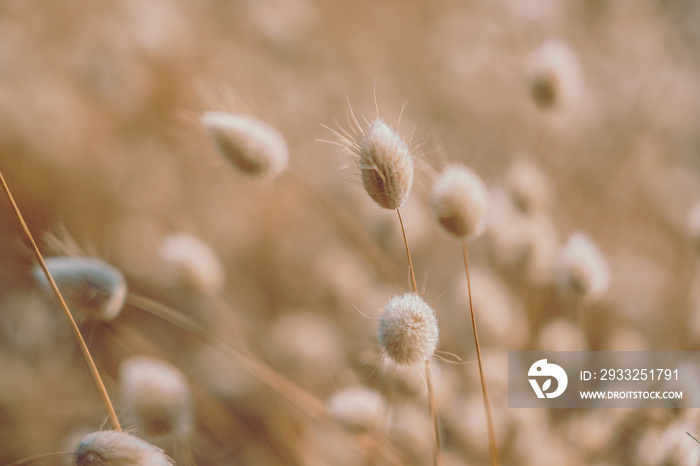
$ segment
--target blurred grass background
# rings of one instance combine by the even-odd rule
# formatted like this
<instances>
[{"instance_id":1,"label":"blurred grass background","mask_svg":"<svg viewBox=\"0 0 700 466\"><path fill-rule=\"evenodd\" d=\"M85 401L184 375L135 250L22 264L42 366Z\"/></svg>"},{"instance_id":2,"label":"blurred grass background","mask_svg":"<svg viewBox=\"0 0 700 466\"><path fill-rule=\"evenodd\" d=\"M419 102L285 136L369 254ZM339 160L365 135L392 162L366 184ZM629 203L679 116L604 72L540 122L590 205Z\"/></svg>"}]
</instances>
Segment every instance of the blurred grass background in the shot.
<instances>
[{"instance_id":1,"label":"blurred grass background","mask_svg":"<svg viewBox=\"0 0 700 466\"><path fill-rule=\"evenodd\" d=\"M251 350L322 399L347 384L380 387L375 323L356 310L376 319L388 296L406 290L378 280L322 213L285 180L264 183L242 176L216 154L196 118L204 110L247 112L279 128L290 144L291 168L325 197L347 210L396 263L402 284L405 259L396 217L374 206L351 176L337 169L350 161L338 147L316 141L333 137L321 125L345 125L349 101L357 115L373 118L375 93L381 117L411 137L419 148L417 181L404 213L420 286L443 324L440 349L458 354L468 364L440 366L451 387L440 402L447 464L483 464L488 451L463 283L459 246L435 227L427 207L431 179L448 160L467 163L491 186L503 185L515 160L526 159L537 165L551 185L554 201L546 217L554 227L553 250L575 230L588 231L606 255L612 278L608 295L586 310L594 324L585 339L590 349L696 350L700 327L695 250L685 231L688 213L700 194L698 154L700 101L697 23L700 11L693 2L629 1L378 1L334 2L309 0L38 2L0 1L0 165L35 236L67 231L77 244L123 270L131 290L168 303L207 325L215 326L217 302L168 285L157 250L164 237L182 230L210 243L226 267L225 302L240 318ZM537 413L508 410L503 383L508 349L547 349L571 341L578 324L575 309L555 292L553 281L530 284L516 253L499 251L499 242L488 236L472 243L476 295L477 317L485 325L483 342L502 454L505 464L641 464L674 447L663 433L682 421L698 434L700 425L693 410L644 410L601 418L601 413ZM0 215L0 464L42 452L73 449L76 433L99 429L104 411L65 324L39 297L30 273L33 263L6 201ZM180 366L196 388L197 426L193 449L197 464L342 464L322 446L331 443L308 419L262 388L250 399L221 395L201 370L214 362L195 363L203 344L127 306L117 322L82 327L116 401L118 365L127 356L149 352ZM527 79L528 60L541 44L552 37L564 39L579 57L585 88L579 105L559 112L544 111L533 104ZM291 352L275 327L280 318L300 312L314 315L337 348L319 347L317 353L339 352L335 360L290 362L279 355ZM426 464L419 445L395 435L408 463ZM609 422L611 435L596 442L589 439ZM425 394L418 390L411 402L422 406ZM460 426L468 411L477 425Z\"/></svg>"}]
</instances>

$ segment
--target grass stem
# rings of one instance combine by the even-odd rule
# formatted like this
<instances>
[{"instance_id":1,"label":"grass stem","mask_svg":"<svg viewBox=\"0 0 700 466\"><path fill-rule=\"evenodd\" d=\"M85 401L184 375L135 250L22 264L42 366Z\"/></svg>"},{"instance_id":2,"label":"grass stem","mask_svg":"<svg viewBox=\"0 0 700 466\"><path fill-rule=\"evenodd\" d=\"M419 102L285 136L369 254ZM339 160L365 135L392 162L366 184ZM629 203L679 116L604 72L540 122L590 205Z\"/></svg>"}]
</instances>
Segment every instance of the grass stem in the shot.
<instances>
[{"instance_id":1,"label":"grass stem","mask_svg":"<svg viewBox=\"0 0 700 466\"><path fill-rule=\"evenodd\" d=\"M468 243L466 237L463 241L463 254L467 280L468 287L469 305L473 330L477 356L480 378L482 389L484 404L487 420L491 465L496 466L500 465L500 461L493 421L486 381L484 375L480 347L472 301L469 269L468 250Z\"/></svg>"},{"instance_id":2,"label":"grass stem","mask_svg":"<svg viewBox=\"0 0 700 466\"><path fill-rule=\"evenodd\" d=\"M83 354L101 397L115 430L120 431L122 430L115 411L103 382L88 348L74 319L44 260L42 255L14 199L1 171L0 173L0 181L24 233L31 245L36 258L46 277L60 306L64 313L68 321Z\"/></svg>"},{"instance_id":3,"label":"grass stem","mask_svg":"<svg viewBox=\"0 0 700 466\"><path fill-rule=\"evenodd\" d=\"M440 466L442 462L440 446L440 437L439 426L435 404L435 400L432 381L432 375L430 367L430 361L428 358L425 362L426 375L430 412L431 417L434 429L434 439L433 462L433 466ZM417 287L414 269L411 256L404 225L399 209L396 209L401 227L402 234L406 250L413 292L417 293Z\"/></svg>"}]
</instances>

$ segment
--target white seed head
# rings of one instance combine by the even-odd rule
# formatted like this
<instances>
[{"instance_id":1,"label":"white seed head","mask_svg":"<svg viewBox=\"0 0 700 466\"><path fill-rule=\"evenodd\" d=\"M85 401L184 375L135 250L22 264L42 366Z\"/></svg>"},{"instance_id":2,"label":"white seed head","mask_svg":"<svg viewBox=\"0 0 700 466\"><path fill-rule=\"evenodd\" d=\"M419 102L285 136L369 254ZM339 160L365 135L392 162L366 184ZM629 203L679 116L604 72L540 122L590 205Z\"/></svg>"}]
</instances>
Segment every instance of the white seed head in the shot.
<instances>
[{"instance_id":1,"label":"white seed head","mask_svg":"<svg viewBox=\"0 0 700 466\"><path fill-rule=\"evenodd\" d=\"M380 207L392 210L397 209L403 205L408 198L412 187L414 171L412 154L406 142L381 119L375 119L364 133L357 147L358 165L361 171L361 178L365 189L369 195Z\"/></svg>"},{"instance_id":2,"label":"white seed head","mask_svg":"<svg viewBox=\"0 0 700 466\"><path fill-rule=\"evenodd\" d=\"M444 169L433 185L431 197L431 206L434 214L441 226L448 232L458 238L472 237L480 235L484 230L486 226L488 199L486 187L480 178L469 168L460 164L451 164Z\"/></svg>"},{"instance_id":3,"label":"white seed head","mask_svg":"<svg viewBox=\"0 0 700 466\"><path fill-rule=\"evenodd\" d=\"M47 267L73 314L78 319L86 317L106 321L112 320L120 313L126 297L127 289L126 282L121 272L109 264L97 258L69 257L51 257L45 259ZM33 271L33 275L48 298L54 299L53 292L42 269L37 264Z\"/></svg>"},{"instance_id":4,"label":"white seed head","mask_svg":"<svg viewBox=\"0 0 700 466\"><path fill-rule=\"evenodd\" d=\"M371 430L372 427L378 424L384 417L387 407L384 397L379 393L374 390L364 387L351 387L338 392L329 398L326 402L327 409L332 418L348 430L358 432Z\"/></svg>"},{"instance_id":5,"label":"white seed head","mask_svg":"<svg viewBox=\"0 0 700 466\"><path fill-rule=\"evenodd\" d=\"M599 299L609 290L610 274L607 262L603 254L593 240L585 233L578 232L572 234L560 250L557 266L557 283L563 291L572 292L589 303Z\"/></svg>"},{"instance_id":6,"label":"white seed head","mask_svg":"<svg viewBox=\"0 0 700 466\"><path fill-rule=\"evenodd\" d=\"M523 212L527 214L546 211L552 205L552 190L548 179L538 166L526 159L518 159L511 166L505 178L505 186L513 200L515 205Z\"/></svg>"},{"instance_id":7,"label":"white seed head","mask_svg":"<svg viewBox=\"0 0 700 466\"><path fill-rule=\"evenodd\" d=\"M393 359L396 364L403 365L410 365L423 362L429 359L436 349L439 338L438 324L433 309L419 296L415 293L406 293L390 298L385 307L379 323L378 338L380 345L386 354Z\"/></svg>"},{"instance_id":8,"label":"white seed head","mask_svg":"<svg viewBox=\"0 0 700 466\"><path fill-rule=\"evenodd\" d=\"M199 239L185 233L178 233L167 237L162 243L159 249L160 255L166 264L169 273L174 277L176 281L200 292L207 293L217 293L223 288L225 280L225 268L210 246Z\"/></svg>"},{"instance_id":9,"label":"white seed head","mask_svg":"<svg viewBox=\"0 0 700 466\"><path fill-rule=\"evenodd\" d=\"M201 122L208 131L216 147L220 153L242 172L249 175L273 178L282 173L288 165L289 155L288 147L285 138L277 129L266 123L246 115L221 112L205 112L201 117Z\"/></svg>"},{"instance_id":10,"label":"white seed head","mask_svg":"<svg viewBox=\"0 0 700 466\"><path fill-rule=\"evenodd\" d=\"M186 379L179 369L167 363L156 359L145 357L134 357L123 362L120 371L120 384L125 412L137 423L140 430L149 438L156 438L164 436L174 436L181 437L187 435L191 431L193 420L193 410L190 392Z\"/></svg>"},{"instance_id":11,"label":"white seed head","mask_svg":"<svg viewBox=\"0 0 700 466\"><path fill-rule=\"evenodd\" d=\"M538 106L543 109L562 109L572 107L579 101L583 91L583 80L581 67L577 57L573 50L563 41L555 39L551 39L540 46L530 59L528 74L528 82L533 99Z\"/></svg>"},{"instance_id":12,"label":"white seed head","mask_svg":"<svg viewBox=\"0 0 700 466\"><path fill-rule=\"evenodd\" d=\"M76 460L76 466L170 466L174 464L161 449L139 438L125 432L109 430L90 433L82 438L77 451Z\"/></svg>"}]
</instances>

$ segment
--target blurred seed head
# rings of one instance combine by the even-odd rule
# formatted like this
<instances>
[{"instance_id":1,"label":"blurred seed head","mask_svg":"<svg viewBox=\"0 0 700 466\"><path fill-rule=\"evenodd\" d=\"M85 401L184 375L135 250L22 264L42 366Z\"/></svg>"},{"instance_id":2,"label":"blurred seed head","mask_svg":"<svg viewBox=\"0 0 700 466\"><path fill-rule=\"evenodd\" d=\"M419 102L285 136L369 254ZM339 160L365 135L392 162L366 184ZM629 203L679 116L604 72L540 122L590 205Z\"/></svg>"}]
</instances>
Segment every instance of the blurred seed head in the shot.
<instances>
[{"instance_id":1,"label":"blurred seed head","mask_svg":"<svg viewBox=\"0 0 700 466\"><path fill-rule=\"evenodd\" d=\"M553 202L553 195L551 186L546 176L534 162L528 159L523 158L519 158L512 164L505 177L505 187L513 200L514 204L525 214L547 211L551 206Z\"/></svg>"},{"instance_id":2,"label":"blurred seed head","mask_svg":"<svg viewBox=\"0 0 700 466\"><path fill-rule=\"evenodd\" d=\"M574 323L564 319L557 319L546 324L540 331L537 337L537 341L536 346L539 351L578 351L585 350L586 341L584 336L579 327Z\"/></svg>"},{"instance_id":3,"label":"blurred seed head","mask_svg":"<svg viewBox=\"0 0 700 466\"><path fill-rule=\"evenodd\" d=\"M480 391L470 395L462 395L453 400L451 408L445 412L445 424L451 435L463 448L473 453L483 460L489 457L488 423L484 410L483 399ZM508 426L507 411L500 409L493 410L496 439L504 439Z\"/></svg>"},{"instance_id":4,"label":"blurred seed head","mask_svg":"<svg viewBox=\"0 0 700 466\"><path fill-rule=\"evenodd\" d=\"M458 238L474 237L480 235L486 228L488 200L486 187L480 178L469 168L460 164L452 164L445 167L433 185L431 196L431 204L433 212L441 226L449 233Z\"/></svg>"},{"instance_id":5,"label":"blurred seed head","mask_svg":"<svg viewBox=\"0 0 700 466\"><path fill-rule=\"evenodd\" d=\"M123 362L120 369L120 387L125 411L137 424L140 430L149 438L157 438L166 436L181 437L186 436L192 428L193 420L193 409L191 396L187 381L179 369L165 362L150 357L133 357Z\"/></svg>"},{"instance_id":6,"label":"blurred seed head","mask_svg":"<svg viewBox=\"0 0 700 466\"><path fill-rule=\"evenodd\" d=\"M566 42L558 39L550 39L541 45L531 57L528 66L528 83L533 100L541 108L545 110L557 110L571 108L579 101L583 92L583 75L579 61L575 53Z\"/></svg>"},{"instance_id":7,"label":"blurred seed head","mask_svg":"<svg viewBox=\"0 0 700 466\"><path fill-rule=\"evenodd\" d=\"M47 267L77 321L87 317L98 320L107 321L114 319L120 312L123 306L127 292L126 282L121 272L109 264L97 258L73 257L51 257L45 259ZM33 274L48 300L55 300L54 294L42 268L38 265L33 268Z\"/></svg>"},{"instance_id":8,"label":"blurred seed head","mask_svg":"<svg viewBox=\"0 0 700 466\"><path fill-rule=\"evenodd\" d=\"M369 431L381 422L386 414L387 407L385 399L380 393L365 387L351 387L342 390L331 396L326 402L327 410L334 419L348 430L358 432Z\"/></svg>"},{"instance_id":9,"label":"blurred seed head","mask_svg":"<svg viewBox=\"0 0 700 466\"><path fill-rule=\"evenodd\" d=\"M289 159L289 152L285 138L277 129L268 124L247 115L211 111L204 112L200 119L221 155L227 159L244 174L266 178L274 178L280 174L286 169Z\"/></svg>"},{"instance_id":10,"label":"blurred seed head","mask_svg":"<svg viewBox=\"0 0 700 466\"><path fill-rule=\"evenodd\" d=\"M432 423L428 411L422 406L410 403L404 403L394 407L390 422L389 429L389 436L395 443L406 450L419 461L417 464L426 464L430 454L433 445L432 428Z\"/></svg>"},{"instance_id":11,"label":"blurred seed head","mask_svg":"<svg viewBox=\"0 0 700 466\"><path fill-rule=\"evenodd\" d=\"M570 236L560 251L557 266L557 283L562 291L571 293L589 303L596 301L602 297L607 292L610 282L610 273L607 261L595 242L586 234L579 231Z\"/></svg>"},{"instance_id":12,"label":"blurred seed head","mask_svg":"<svg viewBox=\"0 0 700 466\"><path fill-rule=\"evenodd\" d=\"M355 149L358 157L357 163L361 171L361 177L363 185L368 194L380 207L392 210L400 208L408 198L412 187L414 174L413 157L407 143L381 119L377 118L370 124L369 128L365 131Z\"/></svg>"},{"instance_id":13,"label":"blurred seed head","mask_svg":"<svg viewBox=\"0 0 700 466\"><path fill-rule=\"evenodd\" d=\"M275 321L267 337L266 351L275 367L297 380L303 380L305 384L312 383L326 384L328 378L338 373L345 361L345 357L340 337L334 323L321 315L309 312L297 312L285 313Z\"/></svg>"},{"instance_id":14,"label":"blurred seed head","mask_svg":"<svg viewBox=\"0 0 700 466\"><path fill-rule=\"evenodd\" d=\"M215 252L205 243L201 240L185 233L179 233L168 236L160 245L159 252L166 265L168 274L178 283L183 284L201 293L217 293L222 290L225 280L225 269Z\"/></svg>"},{"instance_id":15,"label":"blurred seed head","mask_svg":"<svg viewBox=\"0 0 700 466\"><path fill-rule=\"evenodd\" d=\"M390 299L385 306L379 323L378 336L379 343L384 352L398 365L410 365L423 362L432 356L436 349L439 337L438 323L433 310L417 293L405 293Z\"/></svg>"},{"instance_id":16,"label":"blurred seed head","mask_svg":"<svg viewBox=\"0 0 700 466\"><path fill-rule=\"evenodd\" d=\"M115 465L126 466L170 466L174 464L161 449L139 438L125 432L109 430L90 433L82 438L77 451L76 466L111 466Z\"/></svg>"},{"instance_id":17,"label":"blurred seed head","mask_svg":"<svg viewBox=\"0 0 700 466\"><path fill-rule=\"evenodd\" d=\"M491 258L500 266L512 269L521 266L527 258L529 245L528 226L527 218L517 209L504 189L496 186L491 192L486 235L488 252Z\"/></svg>"}]
</instances>

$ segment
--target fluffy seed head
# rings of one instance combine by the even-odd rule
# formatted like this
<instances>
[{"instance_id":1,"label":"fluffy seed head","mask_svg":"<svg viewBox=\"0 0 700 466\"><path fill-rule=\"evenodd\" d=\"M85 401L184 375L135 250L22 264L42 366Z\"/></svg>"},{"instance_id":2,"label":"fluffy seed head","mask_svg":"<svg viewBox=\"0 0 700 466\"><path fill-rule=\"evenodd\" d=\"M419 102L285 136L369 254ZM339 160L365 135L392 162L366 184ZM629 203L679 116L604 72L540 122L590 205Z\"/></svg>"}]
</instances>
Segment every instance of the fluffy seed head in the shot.
<instances>
[{"instance_id":1,"label":"fluffy seed head","mask_svg":"<svg viewBox=\"0 0 700 466\"><path fill-rule=\"evenodd\" d=\"M413 157L406 142L381 119L375 119L364 133L357 147L358 163L364 188L372 199L381 207L392 210L397 209L403 205L408 198L413 182Z\"/></svg>"},{"instance_id":2,"label":"fluffy seed head","mask_svg":"<svg viewBox=\"0 0 700 466\"><path fill-rule=\"evenodd\" d=\"M121 272L109 264L97 258L65 257L53 257L45 259L46 265L69 307L76 317L89 317L100 320L107 321L114 319L122 309L126 297L127 289L126 282ZM54 299L53 292L42 269L37 264L33 271L33 275L48 298Z\"/></svg>"},{"instance_id":3,"label":"fluffy seed head","mask_svg":"<svg viewBox=\"0 0 700 466\"><path fill-rule=\"evenodd\" d=\"M285 139L279 131L266 123L246 115L221 112L205 112L201 117L201 122L208 131L217 149L226 158L242 172L248 175L273 178L282 173L288 164L289 152Z\"/></svg>"},{"instance_id":4,"label":"fluffy seed head","mask_svg":"<svg viewBox=\"0 0 700 466\"><path fill-rule=\"evenodd\" d=\"M387 407L384 399L381 394L371 389L364 387L351 387L338 392L327 400L326 405L328 411L333 418L348 430L353 431L366 431L371 429L376 423L382 419Z\"/></svg>"},{"instance_id":5,"label":"fluffy seed head","mask_svg":"<svg viewBox=\"0 0 700 466\"><path fill-rule=\"evenodd\" d=\"M195 290L205 293L216 293L222 289L225 279L224 267L212 249L205 243L199 239L185 233L178 233L167 237L161 245L159 251L168 268L169 273L178 281Z\"/></svg>"},{"instance_id":6,"label":"fluffy seed head","mask_svg":"<svg viewBox=\"0 0 700 466\"><path fill-rule=\"evenodd\" d=\"M607 292L610 280L610 274L607 261L593 240L585 233L578 232L571 235L561 249L557 266L557 282L564 291L572 292L586 301L591 302L598 300Z\"/></svg>"},{"instance_id":7,"label":"fluffy seed head","mask_svg":"<svg viewBox=\"0 0 700 466\"><path fill-rule=\"evenodd\" d=\"M436 349L439 337L439 332L436 318L433 309L419 296L415 293L405 293L390 299L385 306L379 323L378 338L380 345L386 354L393 359L396 364L403 365L409 365L423 362L430 358Z\"/></svg>"},{"instance_id":8,"label":"fluffy seed head","mask_svg":"<svg viewBox=\"0 0 700 466\"><path fill-rule=\"evenodd\" d=\"M125 432L108 430L90 433L82 438L77 451L76 460L76 466L170 466L174 464L161 449L139 438Z\"/></svg>"},{"instance_id":9,"label":"fluffy seed head","mask_svg":"<svg viewBox=\"0 0 700 466\"><path fill-rule=\"evenodd\" d=\"M458 238L478 236L484 231L486 224L488 202L486 187L480 178L469 168L460 164L451 164L444 169L433 185L431 197L431 206L434 214L441 226L448 232Z\"/></svg>"},{"instance_id":10,"label":"fluffy seed head","mask_svg":"<svg viewBox=\"0 0 700 466\"><path fill-rule=\"evenodd\" d=\"M120 384L125 411L137 422L138 426L147 437L154 438L165 436L183 436L188 434L192 426L193 418L193 411L190 392L186 379L176 367L162 361L146 357L134 357L122 363L120 371Z\"/></svg>"},{"instance_id":11,"label":"fluffy seed head","mask_svg":"<svg viewBox=\"0 0 700 466\"><path fill-rule=\"evenodd\" d=\"M579 62L573 50L564 41L552 39L544 43L533 55L530 60L528 81L533 100L541 108L546 110L553 109L563 109L575 105L580 98L583 90L583 82L582 73Z\"/></svg>"}]
</instances>

